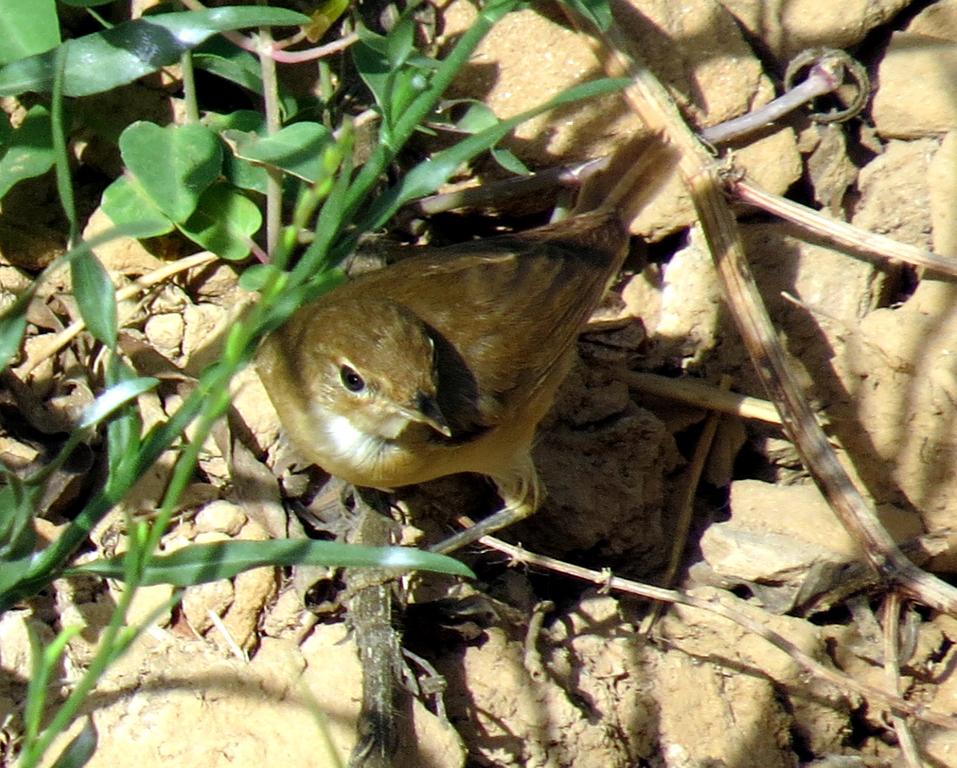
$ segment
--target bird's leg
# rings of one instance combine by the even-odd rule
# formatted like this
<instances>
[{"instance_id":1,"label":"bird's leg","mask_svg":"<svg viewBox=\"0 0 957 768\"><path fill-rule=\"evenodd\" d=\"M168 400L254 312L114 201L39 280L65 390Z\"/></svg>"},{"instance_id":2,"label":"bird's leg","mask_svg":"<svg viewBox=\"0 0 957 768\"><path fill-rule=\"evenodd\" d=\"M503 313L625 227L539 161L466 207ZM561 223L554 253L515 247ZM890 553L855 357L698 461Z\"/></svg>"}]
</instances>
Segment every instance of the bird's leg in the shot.
<instances>
[{"instance_id":1,"label":"bird's leg","mask_svg":"<svg viewBox=\"0 0 957 768\"><path fill-rule=\"evenodd\" d=\"M430 547L431 551L446 554L467 545L530 516L537 510L543 497L543 489L533 462L531 456L527 454L517 461L508 475L496 476L493 479L504 502L504 507L466 530L460 532Z\"/></svg>"}]
</instances>

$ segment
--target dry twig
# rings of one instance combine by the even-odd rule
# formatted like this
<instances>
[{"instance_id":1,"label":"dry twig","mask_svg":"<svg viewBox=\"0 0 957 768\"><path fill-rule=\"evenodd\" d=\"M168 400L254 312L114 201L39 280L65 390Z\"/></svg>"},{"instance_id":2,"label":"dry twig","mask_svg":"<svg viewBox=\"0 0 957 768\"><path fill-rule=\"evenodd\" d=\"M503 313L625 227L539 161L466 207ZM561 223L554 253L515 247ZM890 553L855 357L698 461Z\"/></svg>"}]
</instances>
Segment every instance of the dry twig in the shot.
<instances>
[{"instance_id":1,"label":"dry twig","mask_svg":"<svg viewBox=\"0 0 957 768\"><path fill-rule=\"evenodd\" d=\"M909 264L952 276L957 276L957 261L915 246L899 242L885 236L867 231L846 222L824 216L818 212L782 197L768 192L745 178L736 178L730 173L727 183L728 191L738 199L801 226L838 244L858 250L869 252L890 260Z\"/></svg>"},{"instance_id":2,"label":"dry twig","mask_svg":"<svg viewBox=\"0 0 957 768\"><path fill-rule=\"evenodd\" d=\"M887 596L884 606L884 665L888 683L896 694L900 695L899 629L901 614L901 603L899 595L892 591ZM892 712L890 716L902 753L908 768L921 768L922 764L913 734L906 720L897 713Z\"/></svg>"},{"instance_id":3,"label":"dry twig","mask_svg":"<svg viewBox=\"0 0 957 768\"><path fill-rule=\"evenodd\" d=\"M789 640L728 604L738 600L729 593L724 593L724 600L703 599L679 590L661 588L614 576L607 572L599 572L532 552L490 536L479 538L480 543L506 555L517 564L544 569L597 585L605 589L617 591L656 601L687 606L719 615L751 632L786 653L799 665L813 675L832 684L840 691L852 691L890 712L913 717L932 724L951 729L957 728L957 718L925 710L921 705L904 700L900 696L857 681L845 674L818 661ZM470 526L473 522L463 516L458 519L463 525Z\"/></svg>"},{"instance_id":4,"label":"dry twig","mask_svg":"<svg viewBox=\"0 0 957 768\"><path fill-rule=\"evenodd\" d=\"M681 484L680 498L678 502L679 514L667 569L662 578L662 583L669 587L674 584L686 546L693 516L693 506L702 474L714 440L721 417L719 412L711 411L706 419L690 463L684 474ZM639 636L647 637L660 615L661 603L656 602L652 609L642 622L638 632ZM731 377L723 376L720 391L726 392L730 389Z\"/></svg>"}]
</instances>

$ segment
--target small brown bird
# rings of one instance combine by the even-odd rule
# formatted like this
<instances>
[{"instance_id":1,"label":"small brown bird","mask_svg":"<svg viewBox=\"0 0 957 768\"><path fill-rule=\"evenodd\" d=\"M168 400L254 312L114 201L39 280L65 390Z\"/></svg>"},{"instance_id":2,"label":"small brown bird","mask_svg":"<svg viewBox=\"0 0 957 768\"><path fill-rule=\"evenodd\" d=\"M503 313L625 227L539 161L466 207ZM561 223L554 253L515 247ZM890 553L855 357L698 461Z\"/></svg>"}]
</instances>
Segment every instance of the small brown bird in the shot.
<instances>
[{"instance_id":1,"label":"small brown bird","mask_svg":"<svg viewBox=\"0 0 957 768\"><path fill-rule=\"evenodd\" d=\"M358 486L391 489L462 472L486 474L495 482L506 506L500 511L433 548L445 553L535 512L543 494L530 453L537 425L553 404L555 394L574 358L576 338L624 260L629 237L615 205L607 207L522 234L509 235L442 248L428 248L387 268L363 275L306 305L267 338L257 356L257 369L289 435L305 456L332 474Z\"/></svg>"}]
</instances>

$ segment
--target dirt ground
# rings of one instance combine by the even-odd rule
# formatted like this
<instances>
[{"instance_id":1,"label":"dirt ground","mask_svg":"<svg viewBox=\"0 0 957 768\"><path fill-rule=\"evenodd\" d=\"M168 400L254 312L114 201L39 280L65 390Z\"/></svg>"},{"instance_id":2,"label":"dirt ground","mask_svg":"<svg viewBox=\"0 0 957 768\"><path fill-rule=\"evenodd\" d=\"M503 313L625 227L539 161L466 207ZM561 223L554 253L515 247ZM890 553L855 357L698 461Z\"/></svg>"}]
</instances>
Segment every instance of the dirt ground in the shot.
<instances>
[{"instance_id":1,"label":"dirt ground","mask_svg":"<svg viewBox=\"0 0 957 768\"><path fill-rule=\"evenodd\" d=\"M403 705L401 766L761 768L908 766L886 708L839 681L823 679L750 630L700 609L667 606L648 634L639 630L651 604L563 576L511 565L504 555L476 550L466 556L480 578L471 584L420 575L402 586L410 604L403 629L420 692ZM784 2L629 0L618 16L692 123L703 129L772 100L789 58L810 47L845 48L867 68L874 90L863 114L848 123L816 124L802 111L734 146L734 162L764 188L903 243L957 257L957 1ZM623 369L717 381L727 374L735 391L765 397L728 313L689 201L676 177L632 223L643 246L601 316L621 321L582 339L580 360L541 432L535 458L549 494L542 511L503 537L576 564L654 583L668 569L689 469L708 412L628 386ZM831 245L819 235L742 206L740 224L761 293L840 455L899 543L937 542L925 568L947 580L957 574L957 553L948 534L957 526L957 291L951 279ZM353 641L337 608L334 576L311 569L261 570L187 590L181 608L160 620L104 678L88 705L101 739L91 766L216 765L338 766L352 747L361 683ZM853 680L898 693L931 713L957 712L957 618L905 604L898 674L888 673L883 623L887 591L865 578L845 592L862 552L831 512L779 428L759 421L722 417L698 488L676 583L698 597L732 607ZM192 541L298 535L310 528L281 503L313 490L321 473L298 466L255 375L248 370L237 383L233 413L214 435L166 549ZM215 351L243 295L229 265L212 265L165 285L128 310L122 348L143 372L163 377L169 386L142 399L146 422L168 414ZM549 6L512 13L492 31L456 88L507 118L601 71L588 46ZM47 600L0 616L0 705L7 744L14 740L29 666L26 627L86 626L68 647L64 686L86 665L117 594L92 582L61 581ZM615 95L530 120L505 144L532 168L543 169L607 154L642 127ZM36 315L24 358L9 382L56 431L91 400L91 391L71 370L92 363L84 340L26 371L60 323L47 308ZM453 513L483 514L495 505L494 493L481 478L452 478L401 495L406 542L440 537ZM47 227L32 189L3 200L0 283L7 292L26 281L22 252L38 253ZM957 733L917 717L908 722L922 765L957 767ZM162 256L126 241L99 252L119 284L161 266ZM52 538L74 498L86 492L82 468L67 480L40 533ZM439 44L469 25L474 9L464 0L440 7ZM148 510L162 489L170 463L162 461L126 509ZM122 539L122 509L93 535L99 552L113 553ZM171 593L158 586L138 594L133 614L143 617ZM13 435L1 437L4 459L36 450ZM445 218L444 230L473 226L474 217ZM501 176L490 163L475 178ZM87 231L106 226L97 210Z\"/></svg>"}]
</instances>

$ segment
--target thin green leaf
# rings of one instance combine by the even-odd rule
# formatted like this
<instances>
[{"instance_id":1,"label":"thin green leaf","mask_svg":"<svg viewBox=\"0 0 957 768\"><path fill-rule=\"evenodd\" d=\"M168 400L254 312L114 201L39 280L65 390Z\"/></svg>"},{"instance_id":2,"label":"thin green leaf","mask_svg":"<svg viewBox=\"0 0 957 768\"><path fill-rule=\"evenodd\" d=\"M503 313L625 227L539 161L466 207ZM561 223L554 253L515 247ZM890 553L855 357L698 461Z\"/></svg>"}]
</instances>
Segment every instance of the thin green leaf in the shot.
<instances>
[{"instance_id":1,"label":"thin green leaf","mask_svg":"<svg viewBox=\"0 0 957 768\"><path fill-rule=\"evenodd\" d=\"M560 0L563 2L591 23L599 30L603 31L608 29L613 21L613 18L610 6L607 0Z\"/></svg>"},{"instance_id":2,"label":"thin green leaf","mask_svg":"<svg viewBox=\"0 0 957 768\"><path fill-rule=\"evenodd\" d=\"M92 718L88 714L84 719L84 724L81 730L70 742L56 761L52 764L50 768L81 768L87 764L95 752L98 744L98 735Z\"/></svg>"},{"instance_id":3,"label":"thin green leaf","mask_svg":"<svg viewBox=\"0 0 957 768\"><path fill-rule=\"evenodd\" d=\"M391 66L394 70L403 66L415 50L415 26L412 16L415 4L413 3L400 17L386 36L386 55Z\"/></svg>"},{"instance_id":4,"label":"thin green leaf","mask_svg":"<svg viewBox=\"0 0 957 768\"><path fill-rule=\"evenodd\" d=\"M34 549L36 538L33 522L39 497L43 489L29 486L11 472L4 472L6 484L0 488L0 509L3 513L0 517L0 561L6 562L15 561L28 556Z\"/></svg>"},{"instance_id":5,"label":"thin green leaf","mask_svg":"<svg viewBox=\"0 0 957 768\"><path fill-rule=\"evenodd\" d=\"M285 9L245 7L226 7L216 9L155 15L120 24L112 28L62 43L67 49L64 95L82 96L109 90L176 63L181 55L219 32L257 26L298 26L309 23L309 17ZM52 88L54 71L54 52L49 52L13 61L0 69L0 95L17 95L26 91L47 92Z\"/></svg>"},{"instance_id":6,"label":"thin green leaf","mask_svg":"<svg viewBox=\"0 0 957 768\"><path fill-rule=\"evenodd\" d=\"M5 151L0 159L0 198L7 194L10 188L23 179L35 177L47 172L53 166L54 154L50 115L47 109L39 104L29 109L22 123L9 134Z\"/></svg>"},{"instance_id":7,"label":"thin green leaf","mask_svg":"<svg viewBox=\"0 0 957 768\"><path fill-rule=\"evenodd\" d=\"M532 173L525 164L513 153L507 149L499 147L493 147L490 151L491 157L504 169L519 176L527 176Z\"/></svg>"},{"instance_id":8,"label":"thin green leaf","mask_svg":"<svg viewBox=\"0 0 957 768\"><path fill-rule=\"evenodd\" d=\"M395 129L396 139L403 143L415 132L427 116L431 114L439 100L464 66L479 43L495 23L515 8L518 0L490 0L480 10L478 16L471 26L461 37L452 52L436 66L434 74L429 82L429 87L416 99L415 103L398 118Z\"/></svg>"},{"instance_id":9,"label":"thin green leaf","mask_svg":"<svg viewBox=\"0 0 957 768\"><path fill-rule=\"evenodd\" d=\"M89 252L85 252L71 260L71 276L74 294L81 314L91 334L98 340L112 349L116 346L118 323L115 290L107 272L96 256Z\"/></svg>"},{"instance_id":10,"label":"thin green leaf","mask_svg":"<svg viewBox=\"0 0 957 768\"><path fill-rule=\"evenodd\" d=\"M137 180L146 194L163 213L177 223L185 222L196 209L200 196L219 176L222 166L222 145L214 132L204 126L196 124L159 126L148 121L138 121L125 128L119 140L121 155L129 171Z\"/></svg>"},{"instance_id":11,"label":"thin green leaf","mask_svg":"<svg viewBox=\"0 0 957 768\"><path fill-rule=\"evenodd\" d=\"M91 428L109 417L122 407L158 385L158 380L151 377L140 377L119 382L108 389L86 408L78 425L79 429Z\"/></svg>"},{"instance_id":12,"label":"thin green leaf","mask_svg":"<svg viewBox=\"0 0 957 768\"><path fill-rule=\"evenodd\" d=\"M248 257L252 237L262 225L262 216L259 208L236 188L221 182L213 185L205 191L195 212L179 226L182 232L200 245L225 259L238 260Z\"/></svg>"},{"instance_id":13,"label":"thin green leaf","mask_svg":"<svg viewBox=\"0 0 957 768\"><path fill-rule=\"evenodd\" d=\"M330 251L332 244L344 227L353 169L352 154L354 135L349 122L337 143L338 155L341 165L329 195L322 205L315 229L315 239L294 269L295 282L300 282L310 276L324 273L330 261Z\"/></svg>"},{"instance_id":14,"label":"thin green leaf","mask_svg":"<svg viewBox=\"0 0 957 768\"><path fill-rule=\"evenodd\" d=\"M406 112L419 96L428 91L430 71L408 66L398 70L393 70L389 100L386 111L390 125L394 125Z\"/></svg>"},{"instance_id":15,"label":"thin green leaf","mask_svg":"<svg viewBox=\"0 0 957 768\"><path fill-rule=\"evenodd\" d=\"M36 559L33 553L23 557L8 561L0 561L0 611L5 611L19 599L22 593L14 590L22 583L24 577L35 564ZM35 571L38 578L34 591L41 589L55 577L48 571Z\"/></svg>"},{"instance_id":16,"label":"thin green leaf","mask_svg":"<svg viewBox=\"0 0 957 768\"><path fill-rule=\"evenodd\" d=\"M45 739L39 735L48 696L50 678L57 669L67 644L84 629L81 625L76 624L63 628L52 641L44 649L35 630L28 624L27 628L31 651L31 673L27 691L26 704L24 712L24 755L32 753L38 748L38 743ZM37 764L28 760L26 764ZM49 737L49 731L43 735Z\"/></svg>"},{"instance_id":17,"label":"thin green leaf","mask_svg":"<svg viewBox=\"0 0 957 768\"><path fill-rule=\"evenodd\" d=\"M360 41L351 47L351 53L355 67L363 81L371 92L376 103L381 106L390 103L389 92L392 70L389 64L387 56L372 43L379 36L373 36L372 32L365 31L365 35L360 33ZM378 38L384 42L385 38Z\"/></svg>"},{"instance_id":18,"label":"thin green leaf","mask_svg":"<svg viewBox=\"0 0 957 768\"><path fill-rule=\"evenodd\" d=\"M20 296L7 310L0 314L0 370L4 370L18 352L24 336L27 324L26 315L32 295L32 291Z\"/></svg>"},{"instance_id":19,"label":"thin green leaf","mask_svg":"<svg viewBox=\"0 0 957 768\"><path fill-rule=\"evenodd\" d=\"M66 56L64 48L59 47L55 50L54 65L54 84L52 96L52 108L51 115L53 148L55 160L56 178L58 195L66 218L69 223L69 234L68 241L72 246L79 238L79 222L76 209L67 144L67 128L65 124L63 90Z\"/></svg>"},{"instance_id":20,"label":"thin green leaf","mask_svg":"<svg viewBox=\"0 0 957 768\"><path fill-rule=\"evenodd\" d=\"M0 5L0 64L45 52L60 44L59 27L54 0L4 0Z\"/></svg>"},{"instance_id":21,"label":"thin green leaf","mask_svg":"<svg viewBox=\"0 0 957 768\"><path fill-rule=\"evenodd\" d=\"M44 649L38 634L34 626L27 621L26 627L28 640L30 648L30 674L28 683L25 708L23 713L24 725L24 735L28 743L35 741L40 729L42 715L47 695L47 684L51 670L44 664L45 658Z\"/></svg>"},{"instance_id":22,"label":"thin green leaf","mask_svg":"<svg viewBox=\"0 0 957 768\"><path fill-rule=\"evenodd\" d=\"M108 491L118 487L128 487L136 482L136 465L141 446L142 420L138 409L134 407L123 408L121 403L122 412L111 418L107 426L108 474ZM110 389L127 385L131 388L126 392L131 396L138 396L141 387L145 388L150 379L142 379L117 355L111 355L108 361L106 372L106 382Z\"/></svg>"},{"instance_id":23,"label":"thin green leaf","mask_svg":"<svg viewBox=\"0 0 957 768\"><path fill-rule=\"evenodd\" d=\"M143 585L170 584L183 587L232 577L249 569L267 566L316 565L339 567L367 567L426 570L469 577L473 574L464 564L451 558L411 548L397 547L376 548L333 542L288 539L284 540L252 541L236 540L189 545L169 555L154 557L149 560L143 572ZM120 579L124 578L124 558L120 556L88 563L68 569L71 574L85 573L107 578Z\"/></svg>"}]
</instances>

